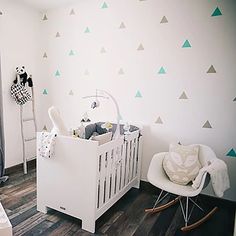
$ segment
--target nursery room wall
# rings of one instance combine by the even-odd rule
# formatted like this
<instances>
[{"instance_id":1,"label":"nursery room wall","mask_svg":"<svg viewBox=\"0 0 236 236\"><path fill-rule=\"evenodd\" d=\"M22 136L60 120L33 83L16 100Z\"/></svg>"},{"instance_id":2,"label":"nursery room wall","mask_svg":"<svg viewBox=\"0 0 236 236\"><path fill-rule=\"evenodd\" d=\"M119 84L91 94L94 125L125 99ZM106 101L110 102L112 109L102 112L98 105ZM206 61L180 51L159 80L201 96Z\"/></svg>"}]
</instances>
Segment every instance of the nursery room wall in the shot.
<instances>
[{"instance_id":1,"label":"nursery room wall","mask_svg":"<svg viewBox=\"0 0 236 236\"><path fill-rule=\"evenodd\" d=\"M83 114L86 110L94 120L115 120L114 108L107 102L96 111L89 110L89 102L82 99L83 96L94 94L95 88L104 89L111 92L118 100L123 121L132 121L143 124L144 145L142 167L142 179L145 180L150 161L154 153L168 150L169 143L180 143L185 144L200 143L208 145L213 148L219 158L225 160L228 165L232 188L226 192L225 198L236 201L236 152L236 134L235 130L236 110L236 86L235 79L236 69L235 65L236 57L236 30L235 26L236 18L236 3L232 0L221 1L189 0L180 1L162 0L148 0L144 1L132 0L114 0L98 1L86 0L70 6L42 12L41 18L42 30L45 42L45 47L41 53L42 70L46 79L41 91L44 103L49 105L54 104L59 107L68 127L77 126ZM211 186L206 190L206 194L212 194ZM50 127L49 121L45 120L46 127Z\"/></svg>"},{"instance_id":2,"label":"nursery room wall","mask_svg":"<svg viewBox=\"0 0 236 236\"><path fill-rule=\"evenodd\" d=\"M39 54L41 50L40 37L40 13L34 9L25 5L20 4L18 1L8 0L0 0L0 45L2 76L2 85L3 105L5 144L6 168L12 166L22 163L22 144L20 126L20 106L16 104L12 97L10 95L10 87L16 75L15 67L24 65L28 74L32 74L35 85L35 87L38 87L40 83L40 65L39 67L40 59ZM27 157L31 157L35 156L35 141L27 145ZM38 120L40 120L39 114L43 114L40 112L40 101L38 98L38 92L36 88L36 94L35 98L36 102L37 116ZM26 105L25 114L26 118L29 111L28 106ZM26 127L26 129L31 129L30 127Z\"/></svg>"}]
</instances>

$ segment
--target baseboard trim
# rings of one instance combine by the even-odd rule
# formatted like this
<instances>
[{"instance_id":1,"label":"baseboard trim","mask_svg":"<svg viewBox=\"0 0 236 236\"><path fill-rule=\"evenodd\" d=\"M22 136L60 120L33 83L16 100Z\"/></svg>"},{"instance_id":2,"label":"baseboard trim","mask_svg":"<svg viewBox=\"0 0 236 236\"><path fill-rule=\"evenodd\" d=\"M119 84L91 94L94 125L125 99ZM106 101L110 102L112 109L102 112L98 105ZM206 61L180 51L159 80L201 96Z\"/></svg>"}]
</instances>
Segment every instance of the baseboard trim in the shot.
<instances>
[{"instance_id":1,"label":"baseboard trim","mask_svg":"<svg viewBox=\"0 0 236 236\"><path fill-rule=\"evenodd\" d=\"M23 173L23 163L20 164L16 165L5 169L5 175L9 175L18 171L21 171L21 169ZM31 160L27 162L27 166L28 170L35 169L36 167L36 159L32 159L34 160Z\"/></svg>"},{"instance_id":2,"label":"baseboard trim","mask_svg":"<svg viewBox=\"0 0 236 236\"><path fill-rule=\"evenodd\" d=\"M236 209L236 202L225 199L219 198L216 197L203 194L200 194L201 198L203 199L207 199L209 202L209 199L219 206L222 205L227 207L231 207ZM159 189L148 182L141 180L140 186L140 190L150 192L148 193L156 194L160 193L161 189Z\"/></svg>"}]
</instances>

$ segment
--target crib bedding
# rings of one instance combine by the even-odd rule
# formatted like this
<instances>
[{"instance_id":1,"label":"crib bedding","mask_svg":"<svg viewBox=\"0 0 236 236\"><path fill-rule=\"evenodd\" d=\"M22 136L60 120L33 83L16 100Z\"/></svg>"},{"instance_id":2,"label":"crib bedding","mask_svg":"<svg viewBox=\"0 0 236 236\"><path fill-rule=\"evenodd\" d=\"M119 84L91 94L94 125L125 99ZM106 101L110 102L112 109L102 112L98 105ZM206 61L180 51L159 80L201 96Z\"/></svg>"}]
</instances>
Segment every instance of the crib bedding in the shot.
<instances>
[{"instance_id":1,"label":"crib bedding","mask_svg":"<svg viewBox=\"0 0 236 236\"><path fill-rule=\"evenodd\" d=\"M100 135L106 133L107 131L107 130L101 127L105 122L95 122L97 123L90 124L85 127L85 139L89 139L93 134L95 132L96 132ZM136 131L140 129L139 128L133 125L130 125L130 132ZM112 129L108 131L111 131L113 136L116 130L117 124L112 124ZM124 126L122 123L120 126L120 134L123 135L124 133Z\"/></svg>"}]
</instances>

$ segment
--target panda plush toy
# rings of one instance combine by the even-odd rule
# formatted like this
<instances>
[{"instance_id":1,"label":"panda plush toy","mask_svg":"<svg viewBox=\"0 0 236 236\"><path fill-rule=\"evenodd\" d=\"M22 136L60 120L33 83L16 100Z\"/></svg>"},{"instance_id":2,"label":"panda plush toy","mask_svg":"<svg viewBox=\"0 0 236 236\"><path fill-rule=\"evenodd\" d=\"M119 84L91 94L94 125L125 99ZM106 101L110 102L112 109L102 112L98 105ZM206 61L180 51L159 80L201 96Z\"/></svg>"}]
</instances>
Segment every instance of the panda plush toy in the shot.
<instances>
[{"instance_id":1,"label":"panda plush toy","mask_svg":"<svg viewBox=\"0 0 236 236\"><path fill-rule=\"evenodd\" d=\"M23 66L21 67L16 67L16 72L18 76L19 74L20 79L19 83L24 86L25 86L25 85L27 82L29 87L33 87L33 82L31 77L29 76L28 78L28 75L26 71L25 72L25 67ZM18 81L17 80L17 76L16 79L15 78L14 82L16 85Z\"/></svg>"}]
</instances>

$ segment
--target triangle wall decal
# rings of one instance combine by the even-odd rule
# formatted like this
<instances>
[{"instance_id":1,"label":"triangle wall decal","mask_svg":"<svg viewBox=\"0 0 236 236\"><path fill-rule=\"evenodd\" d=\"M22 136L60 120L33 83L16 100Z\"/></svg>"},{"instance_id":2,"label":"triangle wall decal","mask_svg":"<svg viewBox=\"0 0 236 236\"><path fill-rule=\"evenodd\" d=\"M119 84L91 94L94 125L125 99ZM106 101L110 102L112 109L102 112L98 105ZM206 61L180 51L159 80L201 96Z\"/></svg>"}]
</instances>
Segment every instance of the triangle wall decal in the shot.
<instances>
[{"instance_id":1,"label":"triangle wall decal","mask_svg":"<svg viewBox=\"0 0 236 236\"><path fill-rule=\"evenodd\" d=\"M162 21L161 19L160 23L168 23L168 21L166 17L167 16L163 16Z\"/></svg>"},{"instance_id":2,"label":"triangle wall decal","mask_svg":"<svg viewBox=\"0 0 236 236\"><path fill-rule=\"evenodd\" d=\"M222 15L222 14L219 8L217 6L216 8L212 14L211 16L214 17L214 16L218 16Z\"/></svg>"},{"instance_id":3,"label":"triangle wall decal","mask_svg":"<svg viewBox=\"0 0 236 236\"><path fill-rule=\"evenodd\" d=\"M216 71L213 65L211 65L208 70L207 73L216 73Z\"/></svg>"},{"instance_id":4,"label":"triangle wall decal","mask_svg":"<svg viewBox=\"0 0 236 236\"><path fill-rule=\"evenodd\" d=\"M212 128L212 127L209 121L207 120L203 126L203 128Z\"/></svg>"},{"instance_id":5,"label":"triangle wall decal","mask_svg":"<svg viewBox=\"0 0 236 236\"><path fill-rule=\"evenodd\" d=\"M236 97L232 100L235 101L236 101Z\"/></svg>"},{"instance_id":6,"label":"triangle wall decal","mask_svg":"<svg viewBox=\"0 0 236 236\"><path fill-rule=\"evenodd\" d=\"M70 56L74 56L75 54L73 50L70 50L69 55Z\"/></svg>"},{"instance_id":7,"label":"triangle wall decal","mask_svg":"<svg viewBox=\"0 0 236 236\"><path fill-rule=\"evenodd\" d=\"M158 73L159 74L166 74L166 72L164 68L162 67L161 67Z\"/></svg>"},{"instance_id":8,"label":"triangle wall decal","mask_svg":"<svg viewBox=\"0 0 236 236\"><path fill-rule=\"evenodd\" d=\"M144 48L142 44L141 43L137 49L138 50L144 50Z\"/></svg>"},{"instance_id":9,"label":"triangle wall decal","mask_svg":"<svg viewBox=\"0 0 236 236\"><path fill-rule=\"evenodd\" d=\"M71 9L70 14L71 15L75 15L75 13L74 9Z\"/></svg>"},{"instance_id":10,"label":"triangle wall decal","mask_svg":"<svg viewBox=\"0 0 236 236\"><path fill-rule=\"evenodd\" d=\"M60 37L60 33L58 31L56 34L56 37Z\"/></svg>"},{"instance_id":11,"label":"triangle wall decal","mask_svg":"<svg viewBox=\"0 0 236 236\"><path fill-rule=\"evenodd\" d=\"M188 99L188 98L185 92L183 92L179 98L180 99Z\"/></svg>"},{"instance_id":12,"label":"triangle wall decal","mask_svg":"<svg viewBox=\"0 0 236 236\"><path fill-rule=\"evenodd\" d=\"M122 22L121 23L119 27L121 29L122 29L126 28L125 24Z\"/></svg>"},{"instance_id":13,"label":"triangle wall decal","mask_svg":"<svg viewBox=\"0 0 236 236\"><path fill-rule=\"evenodd\" d=\"M60 76L60 73L58 69L55 74L55 76Z\"/></svg>"},{"instance_id":14,"label":"triangle wall decal","mask_svg":"<svg viewBox=\"0 0 236 236\"><path fill-rule=\"evenodd\" d=\"M69 95L73 96L74 94L72 90L70 90Z\"/></svg>"},{"instance_id":15,"label":"triangle wall decal","mask_svg":"<svg viewBox=\"0 0 236 236\"><path fill-rule=\"evenodd\" d=\"M102 47L100 51L100 53L106 53L106 51L104 47Z\"/></svg>"},{"instance_id":16,"label":"triangle wall decal","mask_svg":"<svg viewBox=\"0 0 236 236\"><path fill-rule=\"evenodd\" d=\"M123 75L124 73L123 69L121 67L118 73L119 75Z\"/></svg>"},{"instance_id":17,"label":"triangle wall decal","mask_svg":"<svg viewBox=\"0 0 236 236\"><path fill-rule=\"evenodd\" d=\"M185 40L184 45L183 43L182 48L190 48L191 46L188 40Z\"/></svg>"},{"instance_id":18,"label":"triangle wall decal","mask_svg":"<svg viewBox=\"0 0 236 236\"><path fill-rule=\"evenodd\" d=\"M44 89L43 92L44 95L48 95L48 93L47 89Z\"/></svg>"},{"instance_id":19,"label":"triangle wall decal","mask_svg":"<svg viewBox=\"0 0 236 236\"><path fill-rule=\"evenodd\" d=\"M86 69L84 73L84 75L89 75L89 71Z\"/></svg>"},{"instance_id":20,"label":"triangle wall decal","mask_svg":"<svg viewBox=\"0 0 236 236\"><path fill-rule=\"evenodd\" d=\"M138 90L135 96L137 98L142 98L141 92Z\"/></svg>"},{"instance_id":21,"label":"triangle wall decal","mask_svg":"<svg viewBox=\"0 0 236 236\"><path fill-rule=\"evenodd\" d=\"M47 56L46 51L43 55L43 58L47 58Z\"/></svg>"},{"instance_id":22,"label":"triangle wall decal","mask_svg":"<svg viewBox=\"0 0 236 236\"><path fill-rule=\"evenodd\" d=\"M48 20L47 15L45 13L42 20L44 21Z\"/></svg>"},{"instance_id":23,"label":"triangle wall decal","mask_svg":"<svg viewBox=\"0 0 236 236\"><path fill-rule=\"evenodd\" d=\"M236 153L234 149L232 148L226 155L226 156L235 157L236 157Z\"/></svg>"},{"instance_id":24,"label":"triangle wall decal","mask_svg":"<svg viewBox=\"0 0 236 236\"><path fill-rule=\"evenodd\" d=\"M87 26L84 32L85 33L90 33L90 30Z\"/></svg>"},{"instance_id":25,"label":"triangle wall decal","mask_svg":"<svg viewBox=\"0 0 236 236\"><path fill-rule=\"evenodd\" d=\"M45 124L42 130L44 131L47 131L47 128Z\"/></svg>"},{"instance_id":26,"label":"triangle wall decal","mask_svg":"<svg viewBox=\"0 0 236 236\"><path fill-rule=\"evenodd\" d=\"M103 9L108 8L108 6L106 2L104 2L101 8Z\"/></svg>"},{"instance_id":27,"label":"triangle wall decal","mask_svg":"<svg viewBox=\"0 0 236 236\"><path fill-rule=\"evenodd\" d=\"M159 116L156 121L155 123L158 124L163 124L163 122L161 118L159 117L161 116Z\"/></svg>"}]
</instances>

